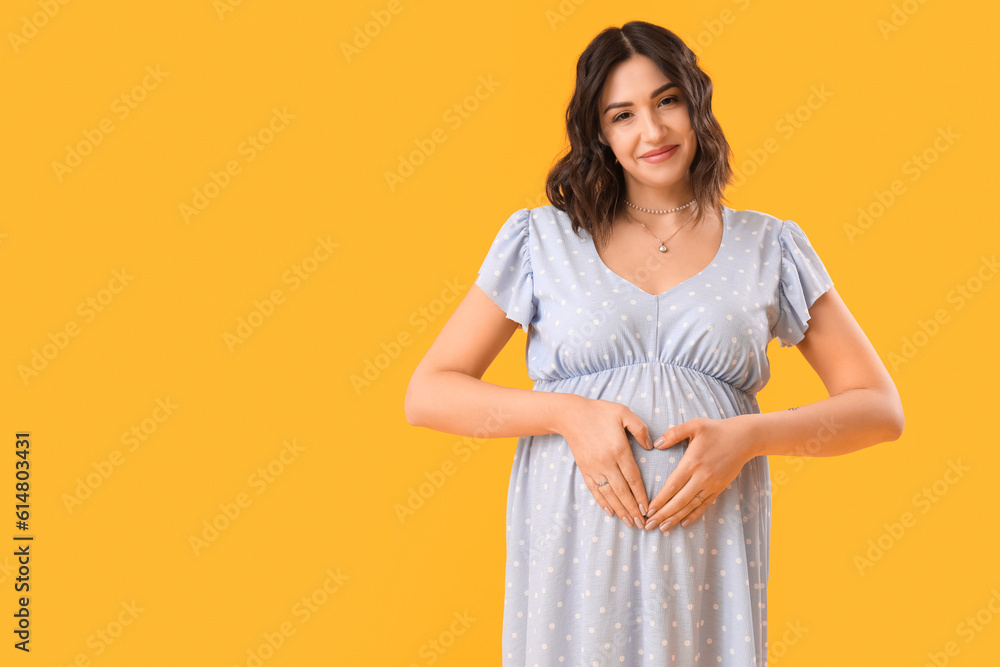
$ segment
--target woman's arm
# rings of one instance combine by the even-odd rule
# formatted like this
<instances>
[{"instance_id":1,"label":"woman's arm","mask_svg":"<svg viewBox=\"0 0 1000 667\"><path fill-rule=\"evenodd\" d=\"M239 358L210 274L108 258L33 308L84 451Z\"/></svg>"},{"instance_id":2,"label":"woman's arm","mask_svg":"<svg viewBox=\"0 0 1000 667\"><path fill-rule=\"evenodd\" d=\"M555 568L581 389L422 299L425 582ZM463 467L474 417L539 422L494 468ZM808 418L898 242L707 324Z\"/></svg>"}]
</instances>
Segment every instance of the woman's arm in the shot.
<instances>
[{"instance_id":1,"label":"woman's arm","mask_svg":"<svg viewBox=\"0 0 1000 667\"><path fill-rule=\"evenodd\" d=\"M473 284L414 371L404 396L404 413L409 424L458 435L494 438L563 433L562 418L571 412L570 408L580 397L574 394L543 392L497 385L480 379L519 326L517 322L506 318L504 312L477 286Z\"/></svg>"},{"instance_id":2,"label":"woman's arm","mask_svg":"<svg viewBox=\"0 0 1000 667\"><path fill-rule=\"evenodd\" d=\"M475 284L464 297L414 372L404 398L404 410L408 423L450 433L481 438L559 434L565 438L587 486L600 507L610 516L618 515L625 525L641 527L648 502L642 478L627 437L628 432L647 450L653 447L648 428L629 408L616 402L600 401L569 393L542 392L496 385L480 380L483 374L520 324L507 318L502 309Z\"/></svg>"},{"instance_id":3,"label":"woman's arm","mask_svg":"<svg viewBox=\"0 0 1000 667\"><path fill-rule=\"evenodd\" d=\"M809 326L797 347L822 380L831 397L810 404L775 412L741 415L735 418L746 422L751 455L832 456L850 453L880 443L899 439L904 427L904 414L897 389L875 350L835 289L831 289L816 300L810 310Z\"/></svg>"}]
</instances>

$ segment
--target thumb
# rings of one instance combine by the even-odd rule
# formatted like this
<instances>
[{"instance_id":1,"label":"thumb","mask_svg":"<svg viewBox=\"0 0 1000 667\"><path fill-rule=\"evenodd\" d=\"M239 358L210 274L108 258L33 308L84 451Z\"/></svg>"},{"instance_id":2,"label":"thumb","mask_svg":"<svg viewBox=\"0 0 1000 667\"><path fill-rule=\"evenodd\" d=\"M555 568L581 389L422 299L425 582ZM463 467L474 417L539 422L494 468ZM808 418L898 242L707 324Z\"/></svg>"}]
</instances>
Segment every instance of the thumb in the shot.
<instances>
[{"instance_id":1,"label":"thumb","mask_svg":"<svg viewBox=\"0 0 1000 667\"><path fill-rule=\"evenodd\" d=\"M658 440L653 445L658 449L667 449L674 446L684 440L690 438L693 434L693 429L691 428L690 419L680 424L668 428Z\"/></svg>"},{"instance_id":2,"label":"thumb","mask_svg":"<svg viewBox=\"0 0 1000 667\"><path fill-rule=\"evenodd\" d=\"M643 448L649 450L653 448L653 443L648 428L642 420L630 410L623 420L623 425Z\"/></svg>"}]
</instances>

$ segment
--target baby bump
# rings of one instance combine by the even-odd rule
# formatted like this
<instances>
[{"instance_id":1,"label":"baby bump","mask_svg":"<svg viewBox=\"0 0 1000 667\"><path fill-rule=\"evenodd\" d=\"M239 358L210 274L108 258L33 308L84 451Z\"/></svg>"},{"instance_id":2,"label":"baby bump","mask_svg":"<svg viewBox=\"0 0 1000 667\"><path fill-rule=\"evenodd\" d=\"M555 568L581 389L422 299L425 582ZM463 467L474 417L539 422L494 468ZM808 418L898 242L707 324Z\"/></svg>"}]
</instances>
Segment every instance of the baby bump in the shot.
<instances>
[{"instance_id":1,"label":"baby bump","mask_svg":"<svg viewBox=\"0 0 1000 667\"><path fill-rule=\"evenodd\" d=\"M556 434L544 434L521 439L513 466L509 501L516 507L515 499L520 497L529 516L547 515L554 511L561 511L560 521L570 520L571 516L581 512L589 515L603 512L587 485L584 473L578 466L568 442L563 436ZM639 472L648 500L652 501L681 463L690 441L686 438L667 448L646 450L628 433L628 440L633 461ZM736 507L745 496L747 509L754 511L759 504L762 490L768 490L766 457L756 457L744 465L739 474L719 495L714 505L719 505L719 500L731 496L733 501L727 506L738 514ZM587 470L591 477L598 481L604 478L603 470ZM567 511L566 500L572 500L571 511ZM762 469L759 461L764 460ZM516 517L522 520L528 517Z\"/></svg>"},{"instance_id":2,"label":"baby bump","mask_svg":"<svg viewBox=\"0 0 1000 667\"><path fill-rule=\"evenodd\" d=\"M751 520L749 515L760 512L762 500L769 497L769 481L766 457L755 457L744 464L739 473L718 495L713 504L703 515L713 514L713 520L721 519L720 512L731 518L739 517L740 523ZM668 448L647 450L630 437L632 455L639 470L648 499L653 501L679 466L691 440L687 438ZM674 481L687 485L687 479L679 479Z\"/></svg>"},{"instance_id":3,"label":"baby bump","mask_svg":"<svg viewBox=\"0 0 1000 667\"><path fill-rule=\"evenodd\" d=\"M641 475L648 498L651 502L663 487L670 476L677 468L689 444L689 439L685 439L668 448L647 450L639 445L631 436L629 440L633 457Z\"/></svg>"}]
</instances>

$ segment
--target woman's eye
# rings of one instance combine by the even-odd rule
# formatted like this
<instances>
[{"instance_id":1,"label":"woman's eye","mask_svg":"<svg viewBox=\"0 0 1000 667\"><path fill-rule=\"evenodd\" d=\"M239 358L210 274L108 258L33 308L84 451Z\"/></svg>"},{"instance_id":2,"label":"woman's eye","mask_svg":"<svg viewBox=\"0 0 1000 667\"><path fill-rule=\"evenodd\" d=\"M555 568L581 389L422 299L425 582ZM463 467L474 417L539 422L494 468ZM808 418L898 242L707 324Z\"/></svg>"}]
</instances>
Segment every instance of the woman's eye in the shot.
<instances>
[{"instance_id":1,"label":"woman's eye","mask_svg":"<svg viewBox=\"0 0 1000 667\"><path fill-rule=\"evenodd\" d=\"M678 100L678 96L669 96L660 100L660 102L668 101L675 104ZM612 119L612 123L617 122L622 118L632 112L623 112L619 114Z\"/></svg>"}]
</instances>

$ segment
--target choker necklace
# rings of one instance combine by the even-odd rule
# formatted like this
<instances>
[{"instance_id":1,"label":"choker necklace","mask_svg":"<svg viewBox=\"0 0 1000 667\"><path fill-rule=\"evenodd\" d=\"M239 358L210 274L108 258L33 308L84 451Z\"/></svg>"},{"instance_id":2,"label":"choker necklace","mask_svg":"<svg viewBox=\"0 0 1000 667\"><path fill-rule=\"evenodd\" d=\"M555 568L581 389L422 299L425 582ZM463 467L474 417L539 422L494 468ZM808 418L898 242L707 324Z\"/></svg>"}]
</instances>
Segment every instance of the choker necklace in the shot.
<instances>
[{"instance_id":1,"label":"choker necklace","mask_svg":"<svg viewBox=\"0 0 1000 667\"><path fill-rule=\"evenodd\" d=\"M664 210L648 210L634 205L626 199L625 201L629 206L648 213L655 213L660 214L674 212L685 208L693 204L697 200L693 200L684 205L670 209ZM639 222L648 233L660 243L658 250L663 253L667 252L666 242L682 229L690 220L688 220L665 240L662 240L657 237L640 221Z\"/></svg>"}]
</instances>

